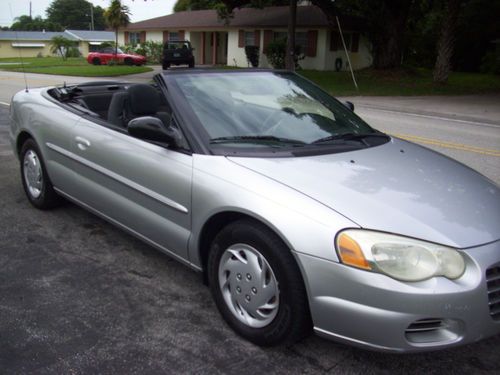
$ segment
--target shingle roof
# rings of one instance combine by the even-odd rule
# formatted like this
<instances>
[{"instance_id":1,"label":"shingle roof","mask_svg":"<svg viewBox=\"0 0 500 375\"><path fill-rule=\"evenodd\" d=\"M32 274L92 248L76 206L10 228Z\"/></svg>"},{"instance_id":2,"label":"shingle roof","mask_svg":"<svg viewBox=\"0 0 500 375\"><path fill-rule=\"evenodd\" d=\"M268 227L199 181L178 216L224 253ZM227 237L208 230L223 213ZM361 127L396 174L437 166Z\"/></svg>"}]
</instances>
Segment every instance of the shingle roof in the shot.
<instances>
[{"instance_id":1,"label":"shingle roof","mask_svg":"<svg viewBox=\"0 0 500 375\"><path fill-rule=\"evenodd\" d=\"M31 31L0 31L0 40L18 40L22 41L31 40L35 40L39 41L44 40L51 40L55 36L62 36L68 39L76 41L78 39L64 32L53 32Z\"/></svg>"},{"instance_id":2,"label":"shingle roof","mask_svg":"<svg viewBox=\"0 0 500 375\"><path fill-rule=\"evenodd\" d=\"M250 8L235 9L234 16L227 26L224 21L219 19L215 10L184 11L164 16L129 24L125 29L130 30L165 29L188 28L197 28L254 27L287 27L289 6L280 6L278 7L267 7L262 9ZM329 27L328 19L318 7L314 6L297 6L297 27ZM358 19L343 17L343 28L351 29L356 28L360 28L361 24Z\"/></svg>"},{"instance_id":3,"label":"shingle roof","mask_svg":"<svg viewBox=\"0 0 500 375\"><path fill-rule=\"evenodd\" d=\"M72 34L81 40L90 41L114 41L115 39L115 33L112 31L101 31L79 30L69 30L69 29L65 31Z\"/></svg>"},{"instance_id":4,"label":"shingle roof","mask_svg":"<svg viewBox=\"0 0 500 375\"><path fill-rule=\"evenodd\" d=\"M62 36L70 40L76 41L80 40L89 41L115 41L115 32L106 31L73 30L67 30L63 32L53 32L31 31L0 31L0 40L14 40L24 41L28 40L45 41L51 40L55 36Z\"/></svg>"}]
</instances>

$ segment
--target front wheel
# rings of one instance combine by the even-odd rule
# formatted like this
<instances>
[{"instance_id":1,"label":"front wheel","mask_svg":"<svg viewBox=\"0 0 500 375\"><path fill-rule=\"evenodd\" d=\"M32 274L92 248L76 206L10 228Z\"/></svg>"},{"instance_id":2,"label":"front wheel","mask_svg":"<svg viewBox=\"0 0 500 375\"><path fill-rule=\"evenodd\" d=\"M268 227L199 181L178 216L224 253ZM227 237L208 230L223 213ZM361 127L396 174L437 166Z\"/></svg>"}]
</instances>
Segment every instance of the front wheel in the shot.
<instances>
[{"instance_id":1,"label":"front wheel","mask_svg":"<svg viewBox=\"0 0 500 375\"><path fill-rule=\"evenodd\" d=\"M61 198L54 190L46 170L45 165L38 147L33 139L29 139L23 144L20 155L21 165L21 172L23 187L27 196L31 204L37 208L42 209L49 209L58 206L61 202Z\"/></svg>"},{"instance_id":2,"label":"front wheel","mask_svg":"<svg viewBox=\"0 0 500 375\"><path fill-rule=\"evenodd\" d=\"M216 237L211 247L208 262L208 275L211 291L219 311L226 321L238 334L257 345L268 346L296 342L310 332L311 325L306 292L299 269L289 249L274 233L260 223L250 220L240 220L225 227Z\"/></svg>"},{"instance_id":3,"label":"front wheel","mask_svg":"<svg viewBox=\"0 0 500 375\"><path fill-rule=\"evenodd\" d=\"M124 64L130 66L132 66L134 64L132 59L130 58L125 58L124 60Z\"/></svg>"},{"instance_id":4,"label":"front wheel","mask_svg":"<svg viewBox=\"0 0 500 375\"><path fill-rule=\"evenodd\" d=\"M96 57L92 59L93 66L94 65L101 65L101 62L99 58Z\"/></svg>"}]
</instances>

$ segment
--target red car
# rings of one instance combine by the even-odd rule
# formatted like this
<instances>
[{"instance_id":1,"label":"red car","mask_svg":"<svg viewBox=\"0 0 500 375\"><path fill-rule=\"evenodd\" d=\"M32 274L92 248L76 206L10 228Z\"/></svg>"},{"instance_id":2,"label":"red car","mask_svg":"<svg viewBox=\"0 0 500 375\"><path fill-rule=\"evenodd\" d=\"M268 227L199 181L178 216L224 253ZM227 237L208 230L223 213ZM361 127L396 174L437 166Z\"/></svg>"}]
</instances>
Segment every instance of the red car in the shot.
<instances>
[{"instance_id":1,"label":"red car","mask_svg":"<svg viewBox=\"0 0 500 375\"><path fill-rule=\"evenodd\" d=\"M90 52L87 58L88 63L95 65L99 65L106 64L115 58L115 49L111 47L107 47L97 52ZM144 65L146 62L146 57L141 55L125 53L119 49L118 49L116 57L117 57L119 63L122 63L126 65Z\"/></svg>"}]
</instances>

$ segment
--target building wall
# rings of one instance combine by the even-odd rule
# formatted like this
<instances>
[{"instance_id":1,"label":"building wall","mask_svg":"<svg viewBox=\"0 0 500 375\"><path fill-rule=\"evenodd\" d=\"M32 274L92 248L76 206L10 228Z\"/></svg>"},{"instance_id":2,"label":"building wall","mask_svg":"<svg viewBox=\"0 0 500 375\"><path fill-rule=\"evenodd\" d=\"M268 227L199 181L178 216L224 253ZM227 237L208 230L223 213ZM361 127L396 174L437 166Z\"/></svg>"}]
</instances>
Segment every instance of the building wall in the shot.
<instances>
[{"instance_id":1,"label":"building wall","mask_svg":"<svg viewBox=\"0 0 500 375\"><path fill-rule=\"evenodd\" d=\"M371 66L373 59L371 53L371 46L366 36L360 35L359 46L358 52L349 52L349 57L354 70L362 69ZM331 36L329 32L326 32L325 57L324 70L335 70L335 62L337 58L342 58L342 70L348 70L347 58L343 48L336 51L330 51L330 40Z\"/></svg>"},{"instance_id":2,"label":"building wall","mask_svg":"<svg viewBox=\"0 0 500 375\"><path fill-rule=\"evenodd\" d=\"M161 31L146 31L146 40L148 41L163 42L163 32Z\"/></svg>"},{"instance_id":3,"label":"building wall","mask_svg":"<svg viewBox=\"0 0 500 375\"><path fill-rule=\"evenodd\" d=\"M0 58L19 58L20 53L22 57L36 57L40 53L44 56L50 56L54 55L50 51L50 42L46 41L26 41L0 40ZM12 47L12 43L43 43L45 47Z\"/></svg>"},{"instance_id":4,"label":"building wall","mask_svg":"<svg viewBox=\"0 0 500 375\"><path fill-rule=\"evenodd\" d=\"M348 70L349 68L344 50L330 51L330 45L331 33L327 28L322 29L317 29L318 33L316 56L312 57L307 56L299 62L300 66L304 69L319 70L335 70L335 62L337 58L342 58L342 70ZM227 28L229 29L219 30L220 40L217 59L219 63L224 63L225 39L224 33L227 32L228 36L227 41L227 60L225 63L230 66L244 67L248 67L247 60L244 47L239 47L239 29L233 28ZM371 48L367 38L360 35L358 52L349 52L351 63L354 69L360 69L368 67L372 64ZM194 54L196 63L200 65L202 52L201 47L201 39L202 31L185 30L185 39L190 41L195 49ZM211 31L205 31L205 64L212 64ZM259 67L267 68L271 67L266 57L263 52L264 30L260 28L260 48ZM163 41L163 30L146 31L146 40ZM124 44L124 31L118 33L119 44ZM273 32L287 32L285 28L273 29ZM305 29L299 28L296 32L306 32L312 29ZM254 32L256 29L250 29L244 29L244 31Z\"/></svg>"},{"instance_id":5,"label":"building wall","mask_svg":"<svg viewBox=\"0 0 500 375\"><path fill-rule=\"evenodd\" d=\"M347 70L346 57L343 49L338 51L330 51L330 40L331 36L329 30L325 29L318 29L318 34L316 56L312 57L308 56L298 62L303 69L320 70L335 70L335 61L337 57L342 58L343 62L342 70ZM239 30L230 30L228 44L228 60L227 64L231 66L246 67L248 66L244 47L238 47ZM351 63L354 69L361 69L370 66L372 62L372 58L368 41L366 37L360 36L359 47L358 53L349 52ZM259 67L268 68L272 68L266 56L263 52L264 30L260 30L260 48ZM273 32L288 32L283 28L281 29L273 29ZM303 29L299 28L296 32L306 32L312 29ZM244 31L255 31L255 29L244 29Z\"/></svg>"},{"instance_id":6,"label":"building wall","mask_svg":"<svg viewBox=\"0 0 500 375\"><path fill-rule=\"evenodd\" d=\"M86 58L89 52L89 43L84 41L80 41L78 45L78 48L83 57L85 57Z\"/></svg>"},{"instance_id":7,"label":"building wall","mask_svg":"<svg viewBox=\"0 0 500 375\"><path fill-rule=\"evenodd\" d=\"M202 33L200 32L191 32L189 36L189 41L191 42L192 48L194 48L193 54L195 59L195 63L197 64L201 63L201 56L202 52L201 47L201 41Z\"/></svg>"},{"instance_id":8,"label":"building wall","mask_svg":"<svg viewBox=\"0 0 500 375\"><path fill-rule=\"evenodd\" d=\"M118 45L123 45L125 44L124 35L124 31L119 31L118 34Z\"/></svg>"},{"instance_id":9,"label":"building wall","mask_svg":"<svg viewBox=\"0 0 500 375\"><path fill-rule=\"evenodd\" d=\"M40 41L31 41L22 40L18 41L10 40L0 40L0 58L18 58L21 51L21 57L36 57L40 53L44 56L54 56L58 55L50 52L50 47L51 42L46 40ZM85 41L80 41L75 45L83 57L87 56L89 52L89 42ZM12 43L37 43L44 44L44 47L12 47Z\"/></svg>"},{"instance_id":10,"label":"building wall","mask_svg":"<svg viewBox=\"0 0 500 375\"><path fill-rule=\"evenodd\" d=\"M244 47L238 47L239 31L238 29L230 29L228 32L228 50L227 65L231 66L246 67L248 66L245 52ZM254 31L254 29L249 29L246 31ZM261 39L262 41L262 34Z\"/></svg>"}]
</instances>

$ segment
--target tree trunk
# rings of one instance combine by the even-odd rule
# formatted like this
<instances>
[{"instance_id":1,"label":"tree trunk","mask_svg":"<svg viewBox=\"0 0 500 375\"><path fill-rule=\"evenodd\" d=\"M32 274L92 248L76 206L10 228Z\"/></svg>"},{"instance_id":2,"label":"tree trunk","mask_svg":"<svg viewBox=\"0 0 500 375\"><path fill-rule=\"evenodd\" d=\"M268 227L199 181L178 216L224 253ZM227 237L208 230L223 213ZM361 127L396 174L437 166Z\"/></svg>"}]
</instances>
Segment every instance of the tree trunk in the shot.
<instances>
[{"instance_id":1,"label":"tree trunk","mask_svg":"<svg viewBox=\"0 0 500 375\"><path fill-rule=\"evenodd\" d=\"M389 0L384 2L382 12L383 22L379 23L379 31L375 30L375 34L373 40L374 59L373 64L376 69L390 69L399 67L401 64L401 59L403 48L403 44L405 31L410 9L412 4L411 0Z\"/></svg>"},{"instance_id":2,"label":"tree trunk","mask_svg":"<svg viewBox=\"0 0 500 375\"><path fill-rule=\"evenodd\" d=\"M295 38L296 20L297 4L297 0L290 0L290 5L288 25L287 43L285 61L285 67L287 70L294 71L295 69Z\"/></svg>"},{"instance_id":3,"label":"tree trunk","mask_svg":"<svg viewBox=\"0 0 500 375\"><path fill-rule=\"evenodd\" d=\"M454 51L457 22L460 11L461 1L463 0L447 0L445 4L444 14L439 39L437 45L437 56L433 74L433 79L435 83L445 84L448 80L448 77L451 70L451 59Z\"/></svg>"},{"instance_id":4,"label":"tree trunk","mask_svg":"<svg viewBox=\"0 0 500 375\"><path fill-rule=\"evenodd\" d=\"M119 28L117 27L115 30L115 50L114 59L117 63L118 58L117 60L118 40L118 32Z\"/></svg>"}]
</instances>

